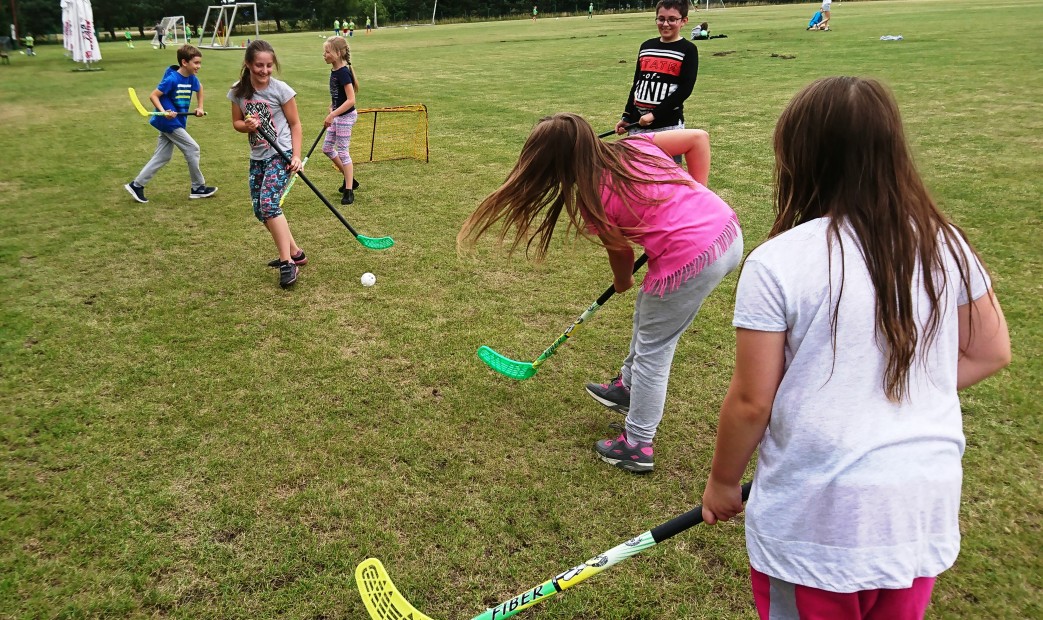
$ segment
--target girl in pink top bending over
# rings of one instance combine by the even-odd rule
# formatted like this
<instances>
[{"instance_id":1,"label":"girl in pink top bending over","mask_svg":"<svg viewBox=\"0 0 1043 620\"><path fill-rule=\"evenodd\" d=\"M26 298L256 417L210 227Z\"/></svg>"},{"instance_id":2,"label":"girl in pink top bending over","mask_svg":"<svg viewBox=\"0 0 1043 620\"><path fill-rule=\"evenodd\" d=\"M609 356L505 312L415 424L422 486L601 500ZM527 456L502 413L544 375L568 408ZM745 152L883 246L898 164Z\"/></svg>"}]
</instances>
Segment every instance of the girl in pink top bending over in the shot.
<instances>
[{"instance_id":1,"label":"girl in pink top bending over","mask_svg":"<svg viewBox=\"0 0 1043 620\"><path fill-rule=\"evenodd\" d=\"M735 213L722 199L706 188L710 161L709 137L705 131L684 129L634 136L612 143L601 142L584 118L564 112L541 120L529 135L517 163L502 187L486 198L464 224L458 236L458 246L468 246L502 219L501 240L513 229L512 251L524 242L538 260L545 256L558 218L565 212L569 230L597 235L607 251L615 290L622 293L633 286L634 244L642 246L648 257L648 272L637 295L629 353L617 377L606 384L587 384L587 392L601 404L627 415L625 430L618 438L596 442L595 449L604 461L631 472L645 473L653 471L653 437L662 418L670 369L676 344L711 291L739 264L743 250L741 231ZM674 155L684 155L689 173L672 160Z\"/></svg>"}]
</instances>

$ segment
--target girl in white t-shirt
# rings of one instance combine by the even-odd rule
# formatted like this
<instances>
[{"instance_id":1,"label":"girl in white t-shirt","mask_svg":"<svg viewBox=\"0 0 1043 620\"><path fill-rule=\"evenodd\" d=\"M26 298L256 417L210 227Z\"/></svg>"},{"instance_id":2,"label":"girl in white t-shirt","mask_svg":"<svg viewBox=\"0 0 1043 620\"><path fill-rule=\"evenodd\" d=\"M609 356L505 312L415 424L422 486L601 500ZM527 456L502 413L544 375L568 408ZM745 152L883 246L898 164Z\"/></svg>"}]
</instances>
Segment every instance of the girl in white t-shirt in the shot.
<instances>
[{"instance_id":1,"label":"girl in white t-shirt","mask_svg":"<svg viewBox=\"0 0 1043 620\"><path fill-rule=\"evenodd\" d=\"M740 480L756 448L760 456L746 513L746 535L754 597L761 617L784 618L921 618L929 601L935 576L952 566L959 551L959 509L964 441L958 391L987 377L1010 363L1010 344L1006 323L986 272L961 230L938 210L913 164L893 95L875 80L836 76L817 81L793 98L774 130L776 219L766 242L749 253L739 280L733 324L737 327L736 362L731 385L722 405L715 453L703 500L706 523L729 519L741 511Z\"/></svg>"},{"instance_id":2,"label":"girl in white t-shirt","mask_svg":"<svg viewBox=\"0 0 1043 620\"><path fill-rule=\"evenodd\" d=\"M298 267L308 262L304 251L296 244L285 216L280 207L280 199L291 177L302 168L300 156L302 135L294 90L284 82L271 76L279 67L274 50L268 42L258 39L247 46L240 78L229 91L227 97L231 102L232 124L237 131L248 134L251 149L249 179L251 196L255 217L269 230L280 256L268 264L280 270L280 286L287 289L297 281ZM278 150L287 155L291 161L285 161Z\"/></svg>"}]
</instances>

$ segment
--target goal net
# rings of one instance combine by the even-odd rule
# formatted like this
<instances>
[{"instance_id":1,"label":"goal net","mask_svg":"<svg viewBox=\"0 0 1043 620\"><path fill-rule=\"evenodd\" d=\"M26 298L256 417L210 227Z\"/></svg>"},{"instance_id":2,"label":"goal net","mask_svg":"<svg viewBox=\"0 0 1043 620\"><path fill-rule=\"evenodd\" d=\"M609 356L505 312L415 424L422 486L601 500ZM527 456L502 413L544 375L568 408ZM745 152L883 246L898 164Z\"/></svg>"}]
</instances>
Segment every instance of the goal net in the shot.
<instances>
[{"instance_id":1,"label":"goal net","mask_svg":"<svg viewBox=\"0 0 1043 620\"><path fill-rule=\"evenodd\" d=\"M416 104L402 106L358 109L358 118L352 132L351 154L353 162L367 162L404 159L417 159L425 162L429 162L428 125L428 113L426 105Z\"/></svg>"},{"instance_id":2,"label":"goal net","mask_svg":"<svg viewBox=\"0 0 1043 620\"><path fill-rule=\"evenodd\" d=\"M190 35L187 31L185 19L183 16L172 16L168 17L163 17L157 25L151 44L154 48L160 46L160 32L163 32L164 44L178 45L182 45L188 42Z\"/></svg>"}]
</instances>

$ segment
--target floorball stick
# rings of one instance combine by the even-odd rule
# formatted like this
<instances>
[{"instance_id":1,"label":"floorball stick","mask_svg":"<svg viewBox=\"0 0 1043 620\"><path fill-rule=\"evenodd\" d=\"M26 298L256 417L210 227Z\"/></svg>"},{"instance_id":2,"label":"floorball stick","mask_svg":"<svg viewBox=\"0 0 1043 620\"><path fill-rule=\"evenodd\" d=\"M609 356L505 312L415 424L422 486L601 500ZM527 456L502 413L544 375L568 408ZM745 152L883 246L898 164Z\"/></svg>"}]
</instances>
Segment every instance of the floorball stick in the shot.
<instances>
[{"instance_id":1,"label":"floorball stick","mask_svg":"<svg viewBox=\"0 0 1043 620\"><path fill-rule=\"evenodd\" d=\"M591 577L628 558L638 554L702 522L702 505L697 507L666 522L546 581L473 617L472 620L504 620ZM359 564L355 573L356 583L366 608L372 620L433 620L410 604L394 585L380 561L370 557ZM742 500L748 500L752 483L742 485Z\"/></svg>"},{"instance_id":2,"label":"floorball stick","mask_svg":"<svg viewBox=\"0 0 1043 620\"><path fill-rule=\"evenodd\" d=\"M616 129L611 130L607 131L598 135L598 138L602 139L616 134ZM623 130L629 130L640 125L637 123L632 123L625 126Z\"/></svg>"},{"instance_id":3,"label":"floorball stick","mask_svg":"<svg viewBox=\"0 0 1043 620\"><path fill-rule=\"evenodd\" d=\"M320 131L308 152L302 162L302 171L321 138L326 134L326 127L322 127ZM290 180L283 192L282 196L280 197L279 206L282 207L283 202L295 183L297 177L295 174Z\"/></svg>"},{"instance_id":4,"label":"floorball stick","mask_svg":"<svg viewBox=\"0 0 1043 620\"><path fill-rule=\"evenodd\" d=\"M517 361L507 357L484 345L478 349L477 354L482 361L493 370L507 377L518 380L525 380L535 375L541 365L556 352L557 348L569 339L574 331L591 318L599 308L607 302L616 292L614 286L611 286L592 304L541 354L532 362ZM643 254L634 262L633 273L637 272L647 261L647 255Z\"/></svg>"},{"instance_id":5,"label":"floorball stick","mask_svg":"<svg viewBox=\"0 0 1043 620\"><path fill-rule=\"evenodd\" d=\"M128 92L130 99L140 115L144 117L159 116L165 116L167 112L157 111L149 112L141 103L137 96L134 88L128 88ZM195 116L194 112L175 112L179 116Z\"/></svg>"},{"instance_id":6,"label":"floorball stick","mask_svg":"<svg viewBox=\"0 0 1043 620\"><path fill-rule=\"evenodd\" d=\"M300 177L355 238L361 244L367 248L377 250L387 249L394 245L393 239L388 236L374 238L360 235L312 182L300 170L295 174ZM284 160L289 164L291 159L277 144L276 140L263 126L259 126L258 131L261 135Z\"/></svg>"}]
</instances>

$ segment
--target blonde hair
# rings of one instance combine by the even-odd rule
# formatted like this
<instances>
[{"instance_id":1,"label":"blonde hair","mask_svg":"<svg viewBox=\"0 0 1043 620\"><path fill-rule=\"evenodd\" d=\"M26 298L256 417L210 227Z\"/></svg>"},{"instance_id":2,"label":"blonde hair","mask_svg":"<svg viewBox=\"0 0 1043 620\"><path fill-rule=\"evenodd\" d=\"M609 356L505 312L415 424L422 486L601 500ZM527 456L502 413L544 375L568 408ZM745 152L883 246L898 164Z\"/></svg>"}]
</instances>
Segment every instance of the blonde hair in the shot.
<instances>
[{"instance_id":1,"label":"blonde hair","mask_svg":"<svg viewBox=\"0 0 1043 620\"><path fill-rule=\"evenodd\" d=\"M327 49L341 59L351 70L354 90L358 91L359 88L356 70L351 66L350 49L346 40L340 36L335 36L327 38L324 44L324 49Z\"/></svg>"}]
</instances>

